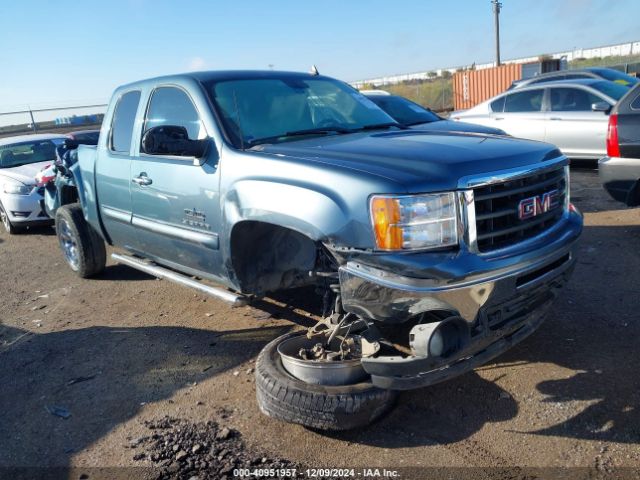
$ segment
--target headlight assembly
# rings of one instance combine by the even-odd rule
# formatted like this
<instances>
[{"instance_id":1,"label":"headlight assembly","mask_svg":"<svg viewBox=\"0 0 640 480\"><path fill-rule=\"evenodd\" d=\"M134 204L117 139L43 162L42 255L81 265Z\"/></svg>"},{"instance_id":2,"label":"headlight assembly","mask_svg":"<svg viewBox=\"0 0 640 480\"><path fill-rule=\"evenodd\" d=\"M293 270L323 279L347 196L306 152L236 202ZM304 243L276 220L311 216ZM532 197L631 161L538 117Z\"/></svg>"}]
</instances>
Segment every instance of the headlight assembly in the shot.
<instances>
[{"instance_id":1,"label":"headlight assembly","mask_svg":"<svg viewBox=\"0 0 640 480\"><path fill-rule=\"evenodd\" d=\"M376 244L379 250L395 251L440 248L458 245L458 230L457 226L458 218L455 192L403 196L387 195L373 195L370 200L370 210Z\"/></svg>"},{"instance_id":2,"label":"headlight assembly","mask_svg":"<svg viewBox=\"0 0 640 480\"><path fill-rule=\"evenodd\" d=\"M34 187L29 185L25 185L20 183L5 183L3 186L3 190L5 194L25 195L29 195L32 191Z\"/></svg>"}]
</instances>

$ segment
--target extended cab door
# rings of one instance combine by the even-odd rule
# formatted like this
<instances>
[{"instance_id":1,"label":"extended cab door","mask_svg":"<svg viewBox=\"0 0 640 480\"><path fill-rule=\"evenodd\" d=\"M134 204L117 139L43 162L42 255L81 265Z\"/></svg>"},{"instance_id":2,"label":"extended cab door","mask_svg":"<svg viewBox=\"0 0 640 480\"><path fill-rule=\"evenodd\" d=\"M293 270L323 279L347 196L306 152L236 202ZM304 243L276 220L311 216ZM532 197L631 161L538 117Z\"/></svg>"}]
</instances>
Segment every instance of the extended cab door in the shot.
<instances>
[{"instance_id":1,"label":"extended cab door","mask_svg":"<svg viewBox=\"0 0 640 480\"><path fill-rule=\"evenodd\" d=\"M516 90L504 96L504 103L501 110L500 104L492 105L493 112L492 117L495 121L494 127L502 129L511 136L528 139L543 141L545 137L545 115L542 109L544 97L544 88L535 88L524 90Z\"/></svg>"},{"instance_id":2,"label":"extended cab door","mask_svg":"<svg viewBox=\"0 0 640 480\"><path fill-rule=\"evenodd\" d=\"M608 123L608 114L602 111L592 111L592 104L604 102L608 103L605 99L585 89L567 86L569 87L549 87L549 110L547 114L546 141L557 145L567 157L596 159L605 155L606 145L606 135Z\"/></svg>"},{"instance_id":3,"label":"extended cab door","mask_svg":"<svg viewBox=\"0 0 640 480\"><path fill-rule=\"evenodd\" d=\"M137 238L131 222L132 215L131 192L131 154L133 149L132 142L135 121L142 93L138 90L133 90L121 94L116 102L106 143L99 147L95 169L96 177L95 183L101 218L106 231L114 244L126 248L135 249L137 242Z\"/></svg>"},{"instance_id":4,"label":"extended cab door","mask_svg":"<svg viewBox=\"0 0 640 480\"><path fill-rule=\"evenodd\" d=\"M212 146L204 159L183 156L151 155L141 152L140 142L132 165L130 182L132 186L133 223L137 232L141 250L148 258L184 271L191 270L216 275L221 271L218 236L220 223L219 174L216 148ZM158 86L151 92L145 115L142 134L151 128L166 125L184 127L188 133L189 139L206 139L208 135L200 115L187 91L177 85Z\"/></svg>"}]
</instances>

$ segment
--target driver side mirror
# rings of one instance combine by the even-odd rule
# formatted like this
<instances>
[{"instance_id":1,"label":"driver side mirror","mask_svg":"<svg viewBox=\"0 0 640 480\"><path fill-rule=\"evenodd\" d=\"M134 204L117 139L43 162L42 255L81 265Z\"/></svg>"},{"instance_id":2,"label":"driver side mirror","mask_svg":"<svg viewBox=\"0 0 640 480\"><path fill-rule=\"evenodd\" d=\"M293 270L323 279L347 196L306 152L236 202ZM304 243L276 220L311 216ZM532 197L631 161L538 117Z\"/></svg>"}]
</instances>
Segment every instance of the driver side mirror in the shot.
<instances>
[{"instance_id":1,"label":"driver side mirror","mask_svg":"<svg viewBox=\"0 0 640 480\"><path fill-rule=\"evenodd\" d=\"M196 140L189 139L187 130L184 126L164 125L150 128L143 134L141 145L142 152L149 155L158 155L179 156L200 158L204 157L207 151L208 139Z\"/></svg>"},{"instance_id":2,"label":"driver side mirror","mask_svg":"<svg viewBox=\"0 0 640 480\"><path fill-rule=\"evenodd\" d=\"M603 101L600 102L592 103L591 107L592 111L597 112L602 112L607 113L611 110L612 106L608 103Z\"/></svg>"}]
</instances>

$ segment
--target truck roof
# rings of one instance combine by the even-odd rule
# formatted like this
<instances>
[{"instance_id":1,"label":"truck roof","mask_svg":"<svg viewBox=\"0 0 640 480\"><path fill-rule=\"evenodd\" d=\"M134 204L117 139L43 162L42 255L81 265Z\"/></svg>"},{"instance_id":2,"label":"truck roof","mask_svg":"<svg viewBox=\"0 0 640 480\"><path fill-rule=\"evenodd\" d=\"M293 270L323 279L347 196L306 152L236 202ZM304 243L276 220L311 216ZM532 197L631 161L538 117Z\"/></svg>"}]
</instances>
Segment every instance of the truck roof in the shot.
<instances>
[{"instance_id":1,"label":"truck roof","mask_svg":"<svg viewBox=\"0 0 640 480\"><path fill-rule=\"evenodd\" d=\"M164 81L175 81L181 79L191 79L202 82L229 80L241 80L279 78L328 78L321 75L315 75L311 73L303 72L275 71L271 70L223 70L219 71L188 72L179 74L155 77L133 82L119 88L126 88L148 84L154 84Z\"/></svg>"}]
</instances>

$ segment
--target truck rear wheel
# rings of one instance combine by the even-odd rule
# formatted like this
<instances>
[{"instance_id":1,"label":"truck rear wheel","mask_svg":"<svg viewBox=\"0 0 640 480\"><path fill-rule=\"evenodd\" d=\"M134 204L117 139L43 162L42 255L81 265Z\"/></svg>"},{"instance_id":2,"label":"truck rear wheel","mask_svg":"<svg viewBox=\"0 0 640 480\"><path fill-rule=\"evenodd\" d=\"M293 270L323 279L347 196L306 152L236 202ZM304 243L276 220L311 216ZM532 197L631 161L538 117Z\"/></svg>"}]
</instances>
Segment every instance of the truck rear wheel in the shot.
<instances>
[{"instance_id":1,"label":"truck rear wheel","mask_svg":"<svg viewBox=\"0 0 640 480\"><path fill-rule=\"evenodd\" d=\"M104 241L84 218L81 206L76 203L63 206L58 209L55 216L55 223L58 240L65 259L70 267L82 278L89 278L102 272L106 264L106 250Z\"/></svg>"},{"instance_id":2,"label":"truck rear wheel","mask_svg":"<svg viewBox=\"0 0 640 480\"><path fill-rule=\"evenodd\" d=\"M283 367L277 347L281 342L301 333L297 332L284 335L270 342L261 352L257 360L255 372L257 401L260 409L266 415L286 422L299 424L312 428L324 430L347 430L366 426L380 417L392 407L396 398L396 392L377 388L368 381L350 385L332 386L307 383L292 376Z\"/></svg>"}]
</instances>

